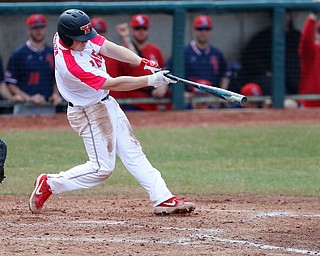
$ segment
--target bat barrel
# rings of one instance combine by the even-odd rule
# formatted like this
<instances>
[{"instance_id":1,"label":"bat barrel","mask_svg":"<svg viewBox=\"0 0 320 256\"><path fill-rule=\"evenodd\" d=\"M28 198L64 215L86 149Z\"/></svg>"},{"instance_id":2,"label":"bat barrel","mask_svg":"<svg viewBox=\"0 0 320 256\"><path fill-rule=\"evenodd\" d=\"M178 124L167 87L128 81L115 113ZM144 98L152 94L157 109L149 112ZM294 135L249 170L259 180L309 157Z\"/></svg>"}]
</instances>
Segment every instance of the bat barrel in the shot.
<instances>
[{"instance_id":1,"label":"bat barrel","mask_svg":"<svg viewBox=\"0 0 320 256\"><path fill-rule=\"evenodd\" d=\"M242 105L240 106L245 106L247 102L247 97L239 94L234 94L236 95L233 95L227 98L227 100L225 97L225 101L226 100L230 102L232 102Z\"/></svg>"},{"instance_id":2,"label":"bat barrel","mask_svg":"<svg viewBox=\"0 0 320 256\"><path fill-rule=\"evenodd\" d=\"M184 84L192 86L196 88L205 92L210 93L217 97L227 101L230 102L236 103L242 106L245 106L247 102L247 97L243 95L227 90L213 86L204 85L202 84L187 80L173 75L169 73L164 75L171 79L179 82L183 82Z\"/></svg>"}]
</instances>

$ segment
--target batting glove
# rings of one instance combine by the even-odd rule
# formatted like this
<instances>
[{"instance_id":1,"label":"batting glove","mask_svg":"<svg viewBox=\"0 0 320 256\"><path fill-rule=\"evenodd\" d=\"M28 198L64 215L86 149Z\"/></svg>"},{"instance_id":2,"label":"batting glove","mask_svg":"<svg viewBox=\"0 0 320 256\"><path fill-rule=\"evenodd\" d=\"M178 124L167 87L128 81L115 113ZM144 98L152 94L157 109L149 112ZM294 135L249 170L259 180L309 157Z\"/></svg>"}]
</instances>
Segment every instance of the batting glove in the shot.
<instances>
[{"instance_id":1,"label":"batting glove","mask_svg":"<svg viewBox=\"0 0 320 256\"><path fill-rule=\"evenodd\" d=\"M160 70L159 64L155 61L150 60L143 58L142 58L139 66L143 68L146 72L147 70L147 74L153 74L158 71Z\"/></svg>"},{"instance_id":2,"label":"batting glove","mask_svg":"<svg viewBox=\"0 0 320 256\"><path fill-rule=\"evenodd\" d=\"M162 86L167 85L170 83L177 83L177 81L171 79L165 76L165 74L167 74L170 72L167 70L163 70L165 71L160 71L151 75L148 76L148 86L151 86L155 88Z\"/></svg>"}]
</instances>

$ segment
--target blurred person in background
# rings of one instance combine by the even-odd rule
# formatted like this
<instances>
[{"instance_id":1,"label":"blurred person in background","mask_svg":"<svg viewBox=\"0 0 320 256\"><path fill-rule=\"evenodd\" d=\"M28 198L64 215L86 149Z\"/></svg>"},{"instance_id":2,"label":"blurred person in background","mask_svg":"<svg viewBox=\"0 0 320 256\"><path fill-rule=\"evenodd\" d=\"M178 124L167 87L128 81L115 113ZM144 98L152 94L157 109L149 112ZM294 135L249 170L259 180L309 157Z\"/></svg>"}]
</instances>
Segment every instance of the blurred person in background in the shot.
<instances>
[{"instance_id":1,"label":"blurred person in background","mask_svg":"<svg viewBox=\"0 0 320 256\"><path fill-rule=\"evenodd\" d=\"M317 22L317 17L315 13L310 13L306 18L304 26L302 30L300 42L299 47L299 52L301 60L301 77L299 87L299 94L320 94L320 30L320 21ZM301 107L320 107L320 100L300 100Z\"/></svg>"},{"instance_id":2,"label":"blurred person in background","mask_svg":"<svg viewBox=\"0 0 320 256\"><path fill-rule=\"evenodd\" d=\"M27 114L40 113L47 114L55 112L55 107L63 101L56 87L54 75L54 69L53 48L48 46L45 42L47 27L47 22L45 16L41 14L33 14L27 18L26 24L27 32L29 38L25 43L14 50L10 57L5 75L5 80L8 85L11 92L18 97L20 102L31 102L37 106L27 106L19 105L17 109L13 111L17 114ZM45 106L48 102L52 106Z\"/></svg>"},{"instance_id":3,"label":"blurred person in background","mask_svg":"<svg viewBox=\"0 0 320 256\"><path fill-rule=\"evenodd\" d=\"M234 83L238 82L240 86L246 83L251 82L259 84L263 91L263 95L272 95L272 40L273 26L268 26L267 28L259 32L251 38L241 54L241 69L239 73L239 80ZM300 36L300 32L294 27L293 22L292 13L286 11L286 20L285 43L286 41L285 50L285 94L297 94L299 85L300 73L300 68L298 50ZM237 85L233 84L232 86L232 90L237 91Z\"/></svg>"},{"instance_id":4,"label":"blurred person in background","mask_svg":"<svg viewBox=\"0 0 320 256\"><path fill-rule=\"evenodd\" d=\"M192 81L196 81L200 80L205 81L205 85L213 85L224 89L228 89L230 81L231 72L228 68L227 62L222 52L217 48L210 44L210 37L213 30L213 21L208 15L198 15L194 20L192 26L192 31L194 38L185 48L185 78ZM202 94L199 94L197 90L190 86L185 86L185 98L190 99L194 97L203 96ZM223 103L215 103L206 105L210 108L220 108ZM167 64L169 70L172 70L172 60L169 60ZM198 107L187 103L186 108Z\"/></svg>"},{"instance_id":5,"label":"blurred person in background","mask_svg":"<svg viewBox=\"0 0 320 256\"><path fill-rule=\"evenodd\" d=\"M263 95L263 93L261 87L256 83L249 82L249 83L244 84L240 89L239 93L245 96L250 97L258 97ZM263 108L264 106L264 102L263 100L259 101L253 101L249 99L245 106L241 106L238 104L231 104L231 108Z\"/></svg>"},{"instance_id":6,"label":"blurred person in background","mask_svg":"<svg viewBox=\"0 0 320 256\"><path fill-rule=\"evenodd\" d=\"M254 83L247 83L241 88L240 93L241 94L248 97L258 96L262 96L263 94L261 87L258 84ZM248 101L245 107L246 108L262 108L263 106L263 101Z\"/></svg>"},{"instance_id":7,"label":"blurred person in background","mask_svg":"<svg viewBox=\"0 0 320 256\"><path fill-rule=\"evenodd\" d=\"M92 26L97 32L97 33L106 38L107 36L107 24L102 18L96 17L91 19Z\"/></svg>"},{"instance_id":8,"label":"blurred person in background","mask_svg":"<svg viewBox=\"0 0 320 256\"><path fill-rule=\"evenodd\" d=\"M137 54L141 57L147 59L158 62L160 68L163 68L165 64L165 60L162 52L158 45L153 44L148 41L150 32L151 22L148 16L144 14L136 14L131 18L130 23L121 23L116 26L116 30L122 41L122 45L126 47ZM115 97L119 98L171 98L169 86L162 86L164 87L152 88L144 88L131 91L123 92L121 96L119 97L118 92ZM145 75L146 71L137 66L122 62L117 62L117 76L138 76ZM147 104L138 104L122 105L123 110L144 110L153 111L162 110L162 111L171 109L171 104L159 104L149 103Z\"/></svg>"},{"instance_id":9,"label":"blurred person in background","mask_svg":"<svg viewBox=\"0 0 320 256\"><path fill-rule=\"evenodd\" d=\"M263 91L260 85L256 83L249 82L244 85L240 90L240 94L241 94L248 97L256 97L263 96ZM252 101L248 100L247 105L246 103L245 108L272 108L272 103L271 99L264 99L266 100ZM284 102L284 108L287 109L295 109L299 108L299 105L297 101L292 99L285 99ZM232 107L234 108L238 108L242 106L240 106L236 104L233 104Z\"/></svg>"},{"instance_id":10,"label":"blurred person in background","mask_svg":"<svg viewBox=\"0 0 320 256\"><path fill-rule=\"evenodd\" d=\"M15 102L15 101L19 101L19 96L17 96L13 95L4 81L4 74L2 58L0 55L0 100L7 100ZM0 109L0 114L12 114L13 110L13 107L9 105L10 106L1 106Z\"/></svg>"}]
</instances>

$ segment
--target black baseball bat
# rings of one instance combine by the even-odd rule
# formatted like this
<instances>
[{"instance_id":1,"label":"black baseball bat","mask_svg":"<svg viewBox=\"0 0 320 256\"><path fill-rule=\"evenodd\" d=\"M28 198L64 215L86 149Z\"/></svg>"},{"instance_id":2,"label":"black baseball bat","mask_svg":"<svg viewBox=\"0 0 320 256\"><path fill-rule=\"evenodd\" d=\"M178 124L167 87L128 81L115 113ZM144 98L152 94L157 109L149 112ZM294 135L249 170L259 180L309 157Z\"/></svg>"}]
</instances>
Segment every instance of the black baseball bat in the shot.
<instances>
[{"instance_id":1,"label":"black baseball bat","mask_svg":"<svg viewBox=\"0 0 320 256\"><path fill-rule=\"evenodd\" d=\"M213 94L213 95L226 101L236 103L244 107L247 102L247 97L243 95L224 89L213 86L210 86L198 83L178 77L168 73L169 74L165 74L165 76L173 80L184 83L184 84L192 86L202 91Z\"/></svg>"}]
</instances>

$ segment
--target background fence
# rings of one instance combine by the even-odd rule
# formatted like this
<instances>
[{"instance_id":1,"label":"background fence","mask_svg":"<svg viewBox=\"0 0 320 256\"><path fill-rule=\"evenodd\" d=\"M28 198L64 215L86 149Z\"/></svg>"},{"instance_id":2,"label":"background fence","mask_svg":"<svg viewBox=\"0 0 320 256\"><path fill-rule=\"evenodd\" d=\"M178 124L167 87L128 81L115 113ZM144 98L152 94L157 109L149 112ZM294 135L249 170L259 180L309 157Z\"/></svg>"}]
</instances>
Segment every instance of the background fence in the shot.
<instances>
[{"instance_id":1,"label":"background fence","mask_svg":"<svg viewBox=\"0 0 320 256\"><path fill-rule=\"evenodd\" d=\"M31 13L44 13L48 19L48 43L52 45L52 36L55 32L57 19L61 12L70 8L82 9L91 17L98 16L104 18L108 24L108 38L113 41L120 42L113 28L118 22L128 22L134 13L145 13L150 16L152 24L150 38L151 42L159 45L167 59L172 57L173 63L173 73L178 76L184 77L183 63L184 65L183 50L184 46L192 39L191 26L193 18L199 14L206 14L213 18L214 26L211 42L223 52L229 64L240 64L241 52L252 36L257 32L271 25L272 29L272 43L271 47L272 73L270 77L271 85L271 99L275 108L282 108L285 97L297 98L297 95L286 95L285 90L285 18L287 10L292 13L295 27L300 30L309 11L320 11L320 3L306 0L294 1L179 1L101 2L51 2L41 3L37 2L21 3L0 3L1 29L0 38L1 42L0 49L5 66L12 51L27 39L25 31L25 20ZM185 102L183 93L184 87L180 84L173 87L173 94L172 99L173 109L183 109ZM318 95L308 95L304 97L318 98Z\"/></svg>"}]
</instances>

